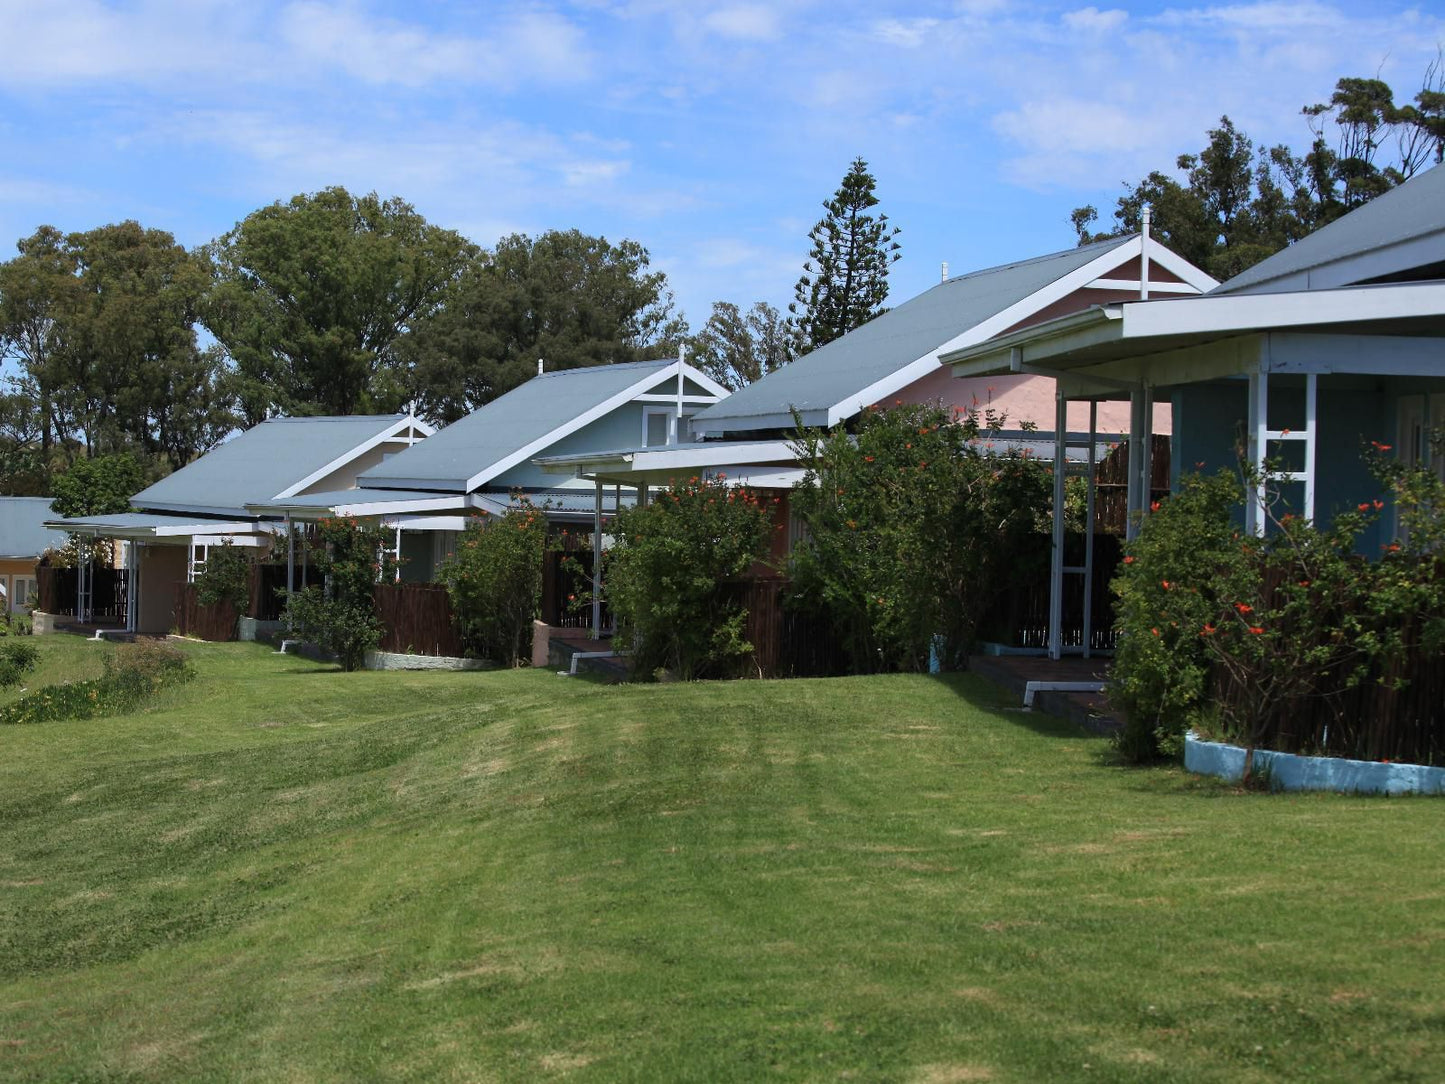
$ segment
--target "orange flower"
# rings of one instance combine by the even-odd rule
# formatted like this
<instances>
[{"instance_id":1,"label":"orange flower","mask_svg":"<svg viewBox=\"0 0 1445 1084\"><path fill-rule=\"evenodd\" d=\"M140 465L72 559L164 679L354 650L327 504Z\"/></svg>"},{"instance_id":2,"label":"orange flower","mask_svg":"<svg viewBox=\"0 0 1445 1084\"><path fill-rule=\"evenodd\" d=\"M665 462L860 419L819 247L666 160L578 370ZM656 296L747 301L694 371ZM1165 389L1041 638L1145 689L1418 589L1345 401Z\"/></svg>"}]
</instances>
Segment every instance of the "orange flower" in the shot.
<instances>
[{"instance_id":1,"label":"orange flower","mask_svg":"<svg viewBox=\"0 0 1445 1084\"><path fill-rule=\"evenodd\" d=\"M1160 509L1160 501L1153 501L1150 505L1150 512L1158 512Z\"/></svg>"},{"instance_id":2,"label":"orange flower","mask_svg":"<svg viewBox=\"0 0 1445 1084\"><path fill-rule=\"evenodd\" d=\"M1251 634L1259 635L1265 632L1264 628L1257 626L1251 626L1249 630Z\"/></svg>"},{"instance_id":3,"label":"orange flower","mask_svg":"<svg viewBox=\"0 0 1445 1084\"><path fill-rule=\"evenodd\" d=\"M1212 635L1217 631L1215 626L1209 623L1205 623L1202 630L1201 635Z\"/></svg>"},{"instance_id":4,"label":"orange flower","mask_svg":"<svg viewBox=\"0 0 1445 1084\"><path fill-rule=\"evenodd\" d=\"M1371 506L1369 502L1362 502L1357 506L1359 511L1366 512L1370 510Z\"/></svg>"},{"instance_id":5,"label":"orange flower","mask_svg":"<svg viewBox=\"0 0 1445 1084\"><path fill-rule=\"evenodd\" d=\"M1160 632L1158 628L1154 626L1151 630L1153 636L1157 638L1160 636Z\"/></svg>"},{"instance_id":6,"label":"orange flower","mask_svg":"<svg viewBox=\"0 0 1445 1084\"><path fill-rule=\"evenodd\" d=\"M1161 581L1161 585L1164 590L1168 590L1171 589L1171 585L1170 581L1164 580L1166 581Z\"/></svg>"},{"instance_id":7,"label":"orange flower","mask_svg":"<svg viewBox=\"0 0 1445 1084\"><path fill-rule=\"evenodd\" d=\"M1125 565L1134 563L1135 559L1132 555L1128 555L1123 558L1123 562Z\"/></svg>"},{"instance_id":8,"label":"orange flower","mask_svg":"<svg viewBox=\"0 0 1445 1084\"><path fill-rule=\"evenodd\" d=\"M1386 452L1392 450L1392 445L1381 443L1382 442L1372 440L1371 444L1377 451Z\"/></svg>"},{"instance_id":9,"label":"orange flower","mask_svg":"<svg viewBox=\"0 0 1445 1084\"><path fill-rule=\"evenodd\" d=\"M1380 510L1384 507L1384 502L1380 499L1376 498L1372 503L1375 510Z\"/></svg>"},{"instance_id":10,"label":"orange flower","mask_svg":"<svg viewBox=\"0 0 1445 1084\"><path fill-rule=\"evenodd\" d=\"M1253 611L1253 607L1247 603L1239 602L1234 605L1236 609L1239 613L1244 614L1249 613Z\"/></svg>"},{"instance_id":11,"label":"orange flower","mask_svg":"<svg viewBox=\"0 0 1445 1084\"><path fill-rule=\"evenodd\" d=\"M870 455L865 457L865 461L871 463L875 461L875 457Z\"/></svg>"},{"instance_id":12,"label":"orange flower","mask_svg":"<svg viewBox=\"0 0 1445 1084\"><path fill-rule=\"evenodd\" d=\"M1388 552L1398 552L1401 548L1398 543L1390 543L1383 548Z\"/></svg>"}]
</instances>

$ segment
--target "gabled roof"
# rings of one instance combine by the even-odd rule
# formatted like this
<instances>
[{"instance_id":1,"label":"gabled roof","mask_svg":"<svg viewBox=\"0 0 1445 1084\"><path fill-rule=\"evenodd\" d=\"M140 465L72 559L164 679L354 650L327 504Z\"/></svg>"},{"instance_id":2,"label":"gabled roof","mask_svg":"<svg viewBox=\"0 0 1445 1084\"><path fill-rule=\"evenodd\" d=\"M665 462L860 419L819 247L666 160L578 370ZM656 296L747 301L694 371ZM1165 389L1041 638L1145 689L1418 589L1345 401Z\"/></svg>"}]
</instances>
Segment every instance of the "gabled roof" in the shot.
<instances>
[{"instance_id":1,"label":"gabled roof","mask_svg":"<svg viewBox=\"0 0 1445 1084\"><path fill-rule=\"evenodd\" d=\"M1437 166L1321 228L1220 285L1213 294L1281 292L1338 287L1399 275L1412 269L1445 262L1445 166Z\"/></svg>"},{"instance_id":2,"label":"gabled roof","mask_svg":"<svg viewBox=\"0 0 1445 1084\"><path fill-rule=\"evenodd\" d=\"M53 517L50 497L0 497L0 558L12 558L25 559L37 557L48 548L63 546L67 539L63 532L46 529L42 524Z\"/></svg>"},{"instance_id":3,"label":"gabled roof","mask_svg":"<svg viewBox=\"0 0 1445 1084\"><path fill-rule=\"evenodd\" d=\"M977 343L1005 330L1118 267L1140 252L1140 238L1135 234L951 278L834 341L773 372L693 418L694 432L716 433L791 427L791 410L798 410L806 424L829 426L890 395L937 368L939 353ZM1152 239L1148 244L1150 258L1198 291L1213 287L1215 281Z\"/></svg>"},{"instance_id":4,"label":"gabled roof","mask_svg":"<svg viewBox=\"0 0 1445 1084\"><path fill-rule=\"evenodd\" d=\"M360 476L359 485L375 488L421 489L468 492L541 453L552 444L678 375L679 361L661 360L573 369L541 374ZM692 366L682 366L686 381L704 388L713 399L728 395L726 389Z\"/></svg>"},{"instance_id":5,"label":"gabled roof","mask_svg":"<svg viewBox=\"0 0 1445 1084\"><path fill-rule=\"evenodd\" d=\"M149 510L194 512L245 517L246 504L291 495L346 465L357 456L413 424L424 431L430 428L404 415L359 415L333 417L279 418L262 422L132 497L132 506Z\"/></svg>"}]
</instances>

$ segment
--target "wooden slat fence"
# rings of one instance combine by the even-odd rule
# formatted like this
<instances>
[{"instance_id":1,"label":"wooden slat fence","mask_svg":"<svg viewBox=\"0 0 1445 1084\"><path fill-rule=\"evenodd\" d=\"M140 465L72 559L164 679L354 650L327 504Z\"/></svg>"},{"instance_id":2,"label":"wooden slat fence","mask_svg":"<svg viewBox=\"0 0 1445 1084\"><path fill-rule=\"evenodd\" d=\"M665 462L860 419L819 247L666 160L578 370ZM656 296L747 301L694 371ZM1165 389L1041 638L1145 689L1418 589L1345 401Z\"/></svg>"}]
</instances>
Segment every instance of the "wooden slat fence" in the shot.
<instances>
[{"instance_id":1,"label":"wooden slat fence","mask_svg":"<svg viewBox=\"0 0 1445 1084\"><path fill-rule=\"evenodd\" d=\"M1095 532L1125 535L1127 520L1127 488L1129 457L1128 439L1122 439L1118 445L1096 465ZM1163 435L1154 435L1152 439L1151 472L1151 501L1167 496L1170 492L1171 456L1170 437Z\"/></svg>"},{"instance_id":2,"label":"wooden slat fence","mask_svg":"<svg viewBox=\"0 0 1445 1084\"><path fill-rule=\"evenodd\" d=\"M786 677L836 676L847 672L848 656L829 624L786 606L786 598L790 583L784 578L770 577L731 581L727 586L748 612L745 635L754 649L747 676Z\"/></svg>"},{"instance_id":3,"label":"wooden slat fence","mask_svg":"<svg viewBox=\"0 0 1445 1084\"><path fill-rule=\"evenodd\" d=\"M585 628L590 626L592 618L590 599L593 556L590 550L575 549L568 552L554 550L544 553L541 618L548 625L567 628ZM602 614L603 627L610 627L613 622L604 584Z\"/></svg>"},{"instance_id":4,"label":"wooden slat fence","mask_svg":"<svg viewBox=\"0 0 1445 1084\"><path fill-rule=\"evenodd\" d=\"M1046 562L1041 572L1015 587L1006 589L986 612L979 625L978 640L1021 648L1046 648L1048 644L1049 594L1048 570ZM1111 650L1117 645L1118 634L1114 627L1114 598L1109 585L1116 574L1122 557L1122 535L1095 534L1093 577L1087 587L1092 596L1091 650ZM1083 603L1086 586L1082 575L1064 574L1062 643L1066 647L1078 647L1083 645ZM1065 542L1065 563L1070 566L1082 566L1084 562L1084 535L1069 535ZM1046 557L1047 547L1040 556Z\"/></svg>"},{"instance_id":5,"label":"wooden slat fence","mask_svg":"<svg viewBox=\"0 0 1445 1084\"><path fill-rule=\"evenodd\" d=\"M37 568L38 609L43 612L61 615L75 615L77 600L77 569L42 565ZM92 606L94 618L99 621L124 621L127 608L127 582L125 571L94 565L92 573Z\"/></svg>"},{"instance_id":6,"label":"wooden slat fence","mask_svg":"<svg viewBox=\"0 0 1445 1084\"><path fill-rule=\"evenodd\" d=\"M464 654L463 640L445 587L434 584L378 584L374 590L377 616L385 627L379 647L382 651L424 655L458 657Z\"/></svg>"},{"instance_id":7,"label":"wooden slat fence","mask_svg":"<svg viewBox=\"0 0 1445 1084\"><path fill-rule=\"evenodd\" d=\"M202 605L199 600L199 588L194 583L178 582L175 586L173 615L176 629L179 634L213 642L230 642L236 639L236 612L231 603L225 601L209 605Z\"/></svg>"}]
</instances>

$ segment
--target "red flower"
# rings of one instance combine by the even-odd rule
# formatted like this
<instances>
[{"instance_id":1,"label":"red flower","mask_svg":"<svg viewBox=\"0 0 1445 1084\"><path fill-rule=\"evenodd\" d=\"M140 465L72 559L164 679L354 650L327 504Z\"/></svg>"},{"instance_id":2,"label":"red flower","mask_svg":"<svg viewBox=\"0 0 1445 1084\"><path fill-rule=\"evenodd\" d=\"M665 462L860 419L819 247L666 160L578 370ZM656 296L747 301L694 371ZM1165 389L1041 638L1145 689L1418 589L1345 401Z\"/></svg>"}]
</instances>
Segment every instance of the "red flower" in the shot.
<instances>
[{"instance_id":1,"label":"red flower","mask_svg":"<svg viewBox=\"0 0 1445 1084\"><path fill-rule=\"evenodd\" d=\"M1384 507L1384 502L1380 499L1376 498L1372 503L1375 510L1380 510Z\"/></svg>"},{"instance_id":2,"label":"red flower","mask_svg":"<svg viewBox=\"0 0 1445 1084\"><path fill-rule=\"evenodd\" d=\"M1398 543L1390 543L1383 548L1388 552L1398 552L1401 548Z\"/></svg>"},{"instance_id":3,"label":"red flower","mask_svg":"<svg viewBox=\"0 0 1445 1084\"><path fill-rule=\"evenodd\" d=\"M1171 590L1171 585L1170 581L1164 580L1166 581L1161 581L1161 585L1164 590Z\"/></svg>"},{"instance_id":4,"label":"red flower","mask_svg":"<svg viewBox=\"0 0 1445 1084\"><path fill-rule=\"evenodd\" d=\"M1259 635L1265 632L1264 628L1256 626L1251 626L1249 630L1251 634Z\"/></svg>"},{"instance_id":5,"label":"red flower","mask_svg":"<svg viewBox=\"0 0 1445 1084\"><path fill-rule=\"evenodd\" d=\"M1160 509L1160 501L1153 501L1150 505L1150 512L1158 512Z\"/></svg>"},{"instance_id":6,"label":"red flower","mask_svg":"<svg viewBox=\"0 0 1445 1084\"><path fill-rule=\"evenodd\" d=\"M1208 623L1205 623L1202 630L1201 635L1213 635L1216 631L1216 627Z\"/></svg>"},{"instance_id":7,"label":"red flower","mask_svg":"<svg viewBox=\"0 0 1445 1084\"><path fill-rule=\"evenodd\" d=\"M1151 630L1153 636L1157 638L1160 636L1160 632L1158 628L1154 626Z\"/></svg>"},{"instance_id":8,"label":"red flower","mask_svg":"<svg viewBox=\"0 0 1445 1084\"><path fill-rule=\"evenodd\" d=\"M1357 506L1359 511L1366 512L1370 510L1371 506L1369 502L1362 502Z\"/></svg>"},{"instance_id":9,"label":"red flower","mask_svg":"<svg viewBox=\"0 0 1445 1084\"><path fill-rule=\"evenodd\" d=\"M875 457L870 455L865 457L865 461L871 463L875 461Z\"/></svg>"},{"instance_id":10,"label":"red flower","mask_svg":"<svg viewBox=\"0 0 1445 1084\"><path fill-rule=\"evenodd\" d=\"M1381 443L1382 442L1372 440L1371 444L1377 451L1386 452L1392 450L1392 445Z\"/></svg>"},{"instance_id":11,"label":"red flower","mask_svg":"<svg viewBox=\"0 0 1445 1084\"><path fill-rule=\"evenodd\" d=\"M1235 608L1239 613L1244 614L1252 612L1253 608L1251 605L1241 602L1235 604Z\"/></svg>"},{"instance_id":12,"label":"red flower","mask_svg":"<svg viewBox=\"0 0 1445 1084\"><path fill-rule=\"evenodd\" d=\"M1123 558L1123 562L1125 565L1134 563L1135 559L1132 555L1127 555Z\"/></svg>"}]
</instances>

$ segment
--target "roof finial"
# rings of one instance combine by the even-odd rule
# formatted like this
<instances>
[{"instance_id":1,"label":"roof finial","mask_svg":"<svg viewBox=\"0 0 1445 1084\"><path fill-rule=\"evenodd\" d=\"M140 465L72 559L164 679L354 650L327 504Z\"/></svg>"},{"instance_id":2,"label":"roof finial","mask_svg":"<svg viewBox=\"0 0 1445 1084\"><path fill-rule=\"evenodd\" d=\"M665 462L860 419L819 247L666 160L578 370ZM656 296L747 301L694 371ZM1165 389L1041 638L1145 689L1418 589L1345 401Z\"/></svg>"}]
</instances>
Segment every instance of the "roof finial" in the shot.
<instances>
[{"instance_id":1,"label":"roof finial","mask_svg":"<svg viewBox=\"0 0 1445 1084\"><path fill-rule=\"evenodd\" d=\"M537 375L539 376L544 374L544 359L540 357L537 361Z\"/></svg>"},{"instance_id":2,"label":"roof finial","mask_svg":"<svg viewBox=\"0 0 1445 1084\"><path fill-rule=\"evenodd\" d=\"M943 261L941 265L941 281L947 281L949 277L949 265L947 261Z\"/></svg>"}]
</instances>

